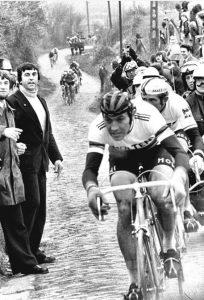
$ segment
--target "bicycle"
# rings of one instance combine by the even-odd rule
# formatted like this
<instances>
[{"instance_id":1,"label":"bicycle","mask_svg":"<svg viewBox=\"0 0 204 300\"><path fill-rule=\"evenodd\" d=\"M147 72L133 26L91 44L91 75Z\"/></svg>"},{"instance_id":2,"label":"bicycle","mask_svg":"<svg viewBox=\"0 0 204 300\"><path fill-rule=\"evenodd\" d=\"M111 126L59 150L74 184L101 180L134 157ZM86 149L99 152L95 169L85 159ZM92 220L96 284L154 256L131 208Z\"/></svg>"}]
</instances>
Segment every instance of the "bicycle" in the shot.
<instances>
[{"instance_id":1,"label":"bicycle","mask_svg":"<svg viewBox=\"0 0 204 300\"><path fill-rule=\"evenodd\" d=\"M103 189L100 191L104 194L110 193L115 191L131 189L135 191L135 196L131 204L131 215L132 237L136 244L136 251L138 279L137 286L138 286L138 290L142 295L142 300L156 300L160 299L160 295L163 290L166 276L165 274L162 256L163 251L162 238L162 231L156 214L154 205L150 196L147 191L147 188L159 186L170 186L170 181L164 180L146 182L142 174L139 182L131 184L115 186ZM181 216L176 218L177 237L176 235L178 251L181 251L183 240L183 226L180 230L181 222L180 224ZM181 264L177 279L180 298L184 300L183 280L184 282L183 269ZM177 209L173 190L170 188L171 197L174 209L178 217L181 211ZM99 214L99 220L103 222L104 218L100 213L101 200L98 197L97 203ZM136 298L135 294L129 296L129 300L137 299L141 299L139 295ZM136 204L136 215L133 214L134 208L133 208Z\"/></svg>"},{"instance_id":2,"label":"bicycle","mask_svg":"<svg viewBox=\"0 0 204 300\"><path fill-rule=\"evenodd\" d=\"M62 88L62 96L63 102L64 102L66 106L67 104L70 105L74 102L75 98L75 88L73 84L71 83L66 83L66 81Z\"/></svg>"}]
</instances>

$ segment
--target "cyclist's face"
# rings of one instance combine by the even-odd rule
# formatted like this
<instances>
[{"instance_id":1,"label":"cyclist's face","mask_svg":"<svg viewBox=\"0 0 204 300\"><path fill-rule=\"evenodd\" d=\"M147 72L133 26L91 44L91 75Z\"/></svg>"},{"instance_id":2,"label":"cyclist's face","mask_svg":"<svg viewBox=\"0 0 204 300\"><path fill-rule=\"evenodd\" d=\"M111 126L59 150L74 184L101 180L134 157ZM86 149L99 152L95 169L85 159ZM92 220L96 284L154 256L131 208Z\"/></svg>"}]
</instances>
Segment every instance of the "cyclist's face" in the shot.
<instances>
[{"instance_id":1,"label":"cyclist's face","mask_svg":"<svg viewBox=\"0 0 204 300\"><path fill-rule=\"evenodd\" d=\"M127 71L126 74L127 78L132 79L135 77L136 73L136 69L134 67L134 69Z\"/></svg>"},{"instance_id":2,"label":"cyclist's face","mask_svg":"<svg viewBox=\"0 0 204 300\"><path fill-rule=\"evenodd\" d=\"M190 90L193 90L194 88L194 82L193 75L191 74L187 74L189 75L185 75L187 76L185 77L187 85Z\"/></svg>"},{"instance_id":3,"label":"cyclist's face","mask_svg":"<svg viewBox=\"0 0 204 300\"><path fill-rule=\"evenodd\" d=\"M168 95L164 97L163 96L161 100L158 96L154 95L153 97L153 95L148 97L147 96L144 98L142 99L148 102L158 109L161 112L165 106L166 103L168 99Z\"/></svg>"},{"instance_id":4,"label":"cyclist's face","mask_svg":"<svg viewBox=\"0 0 204 300\"><path fill-rule=\"evenodd\" d=\"M31 92L36 90L37 89L38 81L38 73L36 69L31 69L33 70L26 70L23 72L22 73L22 79L21 83L24 88L29 91L31 91Z\"/></svg>"},{"instance_id":5,"label":"cyclist's face","mask_svg":"<svg viewBox=\"0 0 204 300\"><path fill-rule=\"evenodd\" d=\"M0 78L0 100L5 99L5 97L7 97L9 93L10 87L10 83L8 79L4 78L5 79Z\"/></svg>"},{"instance_id":6,"label":"cyclist's face","mask_svg":"<svg viewBox=\"0 0 204 300\"><path fill-rule=\"evenodd\" d=\"M127 112L124 113L115 117L110 117L106 115L103 116L105 121L106 127L109 133L114 140L119 141L123 140L123 138L127 135L130 128L130 118Z\"/></svg>"}]
</instances>

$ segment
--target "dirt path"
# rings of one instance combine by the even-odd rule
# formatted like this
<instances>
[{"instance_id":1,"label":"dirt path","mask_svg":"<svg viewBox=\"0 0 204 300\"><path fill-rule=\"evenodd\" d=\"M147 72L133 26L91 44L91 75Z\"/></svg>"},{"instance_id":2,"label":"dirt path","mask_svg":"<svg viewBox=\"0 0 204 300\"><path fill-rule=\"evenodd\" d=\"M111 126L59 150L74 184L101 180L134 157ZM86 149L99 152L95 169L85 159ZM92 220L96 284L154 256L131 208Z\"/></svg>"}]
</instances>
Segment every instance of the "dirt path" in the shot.
<instances>
[{"instance_id":1,"label":"dirt path","mask_svg":"<svg viewBox=\"0 0 204 300\"><path fill-rule=\"evenodd\" d=\"M64 106L61 100L59 87L47 101L51 116L54 134L64 158L64 171L60 179L56 180L51 166L48 176L48 206L47 221L43 238L43 246L47 252L57 258L56 263L49 266L50 273L45 275L15 276L10 279L6 279L0 290L0 300L53 300L57 299L76 300L116 300L121 299L129 284L126 269L116 241L116 223L117 215L115 205L111 210L106 222L98 223L92 215L87 206L86 196L81 183L81 176L84 166L87 147L87 133L90 122L94 119L95 115L89 112L87 108L93 101L100 88L99 82L84 73L82 87L75 103L70 107ZM202 228L198 233L191 235L188 244L188 252L184 258L185 290L187 295L186 299L204 300L204 231ZM60 76L66 65L64 57L66 51L61 51L57 65L51 70L46 54L39 59L42 72L58 85ZM178 300L178 292L175 282L167 281L167 288L171 293L164 292L163 299L168 300ZM107 164L105 160L100 171L100 181L107 182Z\"/></svg>"}]
</instances>

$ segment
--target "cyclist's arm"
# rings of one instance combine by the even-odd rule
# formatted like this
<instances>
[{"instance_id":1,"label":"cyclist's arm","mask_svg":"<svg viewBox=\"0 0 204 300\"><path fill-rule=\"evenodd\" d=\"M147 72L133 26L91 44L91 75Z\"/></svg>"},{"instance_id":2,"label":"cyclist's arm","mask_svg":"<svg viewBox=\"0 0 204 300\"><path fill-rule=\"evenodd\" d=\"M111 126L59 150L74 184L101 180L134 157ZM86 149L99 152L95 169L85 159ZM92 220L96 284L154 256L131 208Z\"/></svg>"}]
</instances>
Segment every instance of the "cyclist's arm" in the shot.
<instances>
[{"instance_id":1,"label":"cyclist's arm","mask_svg":"<svg viewBox=\"0 0 204 300\"><path fill-rule=\"evenodd\" d=\"M176 136L177 135L172 135L166 138L161 141L161 145L174 157L175 161L175 167L183 167L187 172L190 170L189 161L188 155L182 147Z\"/></svg>"},{"instance_id":2,"label":"cyclist's arm","mask_svg":"<svg viewBox=\"0 0 204 300\"><path fill-rule=\"evenodd\" d=\"M204 144L201 136L197 127L193 128L192 128L188 130L186 130L186 134L187 134L190 140L193 147L193 150L201 150L203 153L203 158L204 156Z\"/></svg>"},{"instance_id":3,"label":"cyclist's arm","mask_svg":"<svg viewBox=\"0 0 204 300\"><path fill-rule=\"evenodd\" d=\"M88 153L86 159L86 163L84 171L83 170L82 181L83 185L86 190L92 185L98 186L97 175L98 177L98 172L103 156L103 154L95 152L90 152L92 153Z\"/></svg>"}]
</instances>

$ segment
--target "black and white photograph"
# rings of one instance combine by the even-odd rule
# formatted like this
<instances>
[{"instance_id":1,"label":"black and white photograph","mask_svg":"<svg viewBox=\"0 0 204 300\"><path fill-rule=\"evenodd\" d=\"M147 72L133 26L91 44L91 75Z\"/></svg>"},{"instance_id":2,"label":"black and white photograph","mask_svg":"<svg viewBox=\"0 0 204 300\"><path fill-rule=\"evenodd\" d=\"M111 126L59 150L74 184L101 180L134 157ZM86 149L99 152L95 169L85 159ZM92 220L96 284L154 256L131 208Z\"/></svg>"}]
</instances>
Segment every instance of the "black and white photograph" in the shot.
<instances>
[{"instance_id":1,"label":"black and white photograph","mask_svg":"<svg viewBox=\"0 0 204 300\"><path fill-rule=\"evenodd\" d=\"M204 300L204 42L204 2L200 0L177 1L121 0L9 0L0 2L0 300Z\"/></svg>"}]
</instances>

